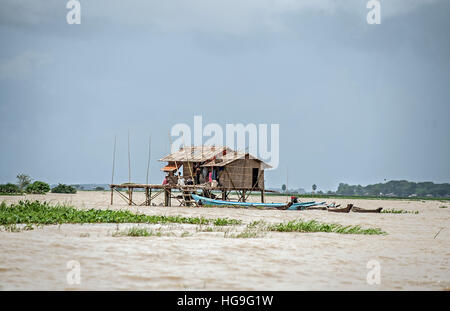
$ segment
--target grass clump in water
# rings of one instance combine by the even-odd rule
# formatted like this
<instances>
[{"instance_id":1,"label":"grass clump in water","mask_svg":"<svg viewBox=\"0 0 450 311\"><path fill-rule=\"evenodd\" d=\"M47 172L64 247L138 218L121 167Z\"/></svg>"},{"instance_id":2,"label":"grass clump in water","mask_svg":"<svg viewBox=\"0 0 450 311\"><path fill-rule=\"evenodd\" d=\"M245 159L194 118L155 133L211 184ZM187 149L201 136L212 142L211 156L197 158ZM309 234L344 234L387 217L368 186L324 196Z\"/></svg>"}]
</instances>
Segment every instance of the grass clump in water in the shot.
<instances>
[{"instance_id":1,"label":"grass clump in water","mask_svg":"<svg viewBox=\"0 0 450 311\"><path fill-rule=\"evenodd\" d=\"M447 208L447 206L443 205L441 206L438 207L440 208Z\"/></svg>"},{"instance_id":2,"label":"grass clump in water","mask_svg":"<svg viewBox=\"0 0 450 311\"><path fill-rule=\"evenodd\" d=\"M400 210L392 209L388 209L386 210L382 210L381 213L385 213L398 214L409 214L407 213L414 214L419 214L419 211L414 211Z\"/></svg>"},{"instance_id":3,"label":"grass clump in water","mask_svg":"<svg viewBox=\"0 0 450 311\"><path fill-rule=\"evenodd\" d=\"M179 236L182 237L189 237L193 236L192 233L188 232L189 231L185 231Z\"/></svg>"},{"instance_id":4,"label":"grass clump in water","mask_svg":"<svg viewBox=\"0 0 450 311\"><path fill-rule=\"evenodd\" d=\"M241 232L233 233L229 234L231 233L229 231L225 232L224 237L235 238L260 238L265 236L267 229L267 225L264 221L260 220L258 221L254 221L247 225L243 231Z\"/></svg>"},{"instance_id":5,"label":"grass clump in water","mask_svg":"<svg viewBox=\"0 0 450 311\"><path fill-rule=\"evenodd\" d=\"M228 232L225 233L224 237L235 238L259 238L264 236L264 233L261 231L254 230L250 229L248 227L243 231L238 233L232 234L228 234Z\"/></svg>"},{"instance_id":6,"label":"grass clump in water","mask_svg":"<svg viewBox=\"0 0 450 311\"><path fill-rule=\"evenodd\" d=\"M267 226L269 231L286 232L323 232L345 234L355 234L374 235L387 234L379 228L371 228L365 229L358 226L344 226L340 224L332 224L322 223L315 220L306 221L300 220L296 220L285 223L281 223Z\"/></svg>"},{"instance_id":7,"label":"grass clump in water","mask_svg":"<svg viewBox=\"0 0 450 311\"><path fill-rule=\"evenodd\" d=\"M121 231L119 231L117 227L116 230L112 235L114 237L151 237L176 236L174 233L170 232L162 232L161 228L154 230L145 228L137 227L131 227L131 228ZM178 236L182 238L192 236L191 232L185 231L184 231Z\"/></svg>"},{"instance_id":8,"label":"grass clump in water","mask_svg":"<svg viewBox=\"0 0 450 311\"><path fill-rule=\"evenodd\" d=\"M224 226L238 224L242 222L240 220L224 218L210 219L198 217L169 216L136 214L129 211L119 210L120 211L95 209L83 210L79 210L73 207L64 205L59 205L53 206L46 202L33 201L33 202L27 200L8 206L3 201L0 205L0 225L21 224L21 223L32 224L40 224L44 225L74 223L145 223L149 224L162 223L173 223L196 224L204 225L213 224L217 226Z\"/></svg>"},{"instance_id":9,"label":"grass clump in water","mask_svg":"<svg viewBox=\"0 0 450 311\"><path fill-rule=\"evenodd\" d=\"M212 226L209 226L203 227L201 224L200 226L196 228L196 232L213 232L220 231Z\"/></svg>"},{"instance_id":10,"label":"grass clump in water","mask_svg":"<svg viewBox=\"0 0 450 311\"><path fill-rule=\"evenodd\" d=\"M150 231L150 232L145 228L133 227L123 231L115 231L117 232L113 233L113 237L129 236L134 237L138 237L149 236L154 232Z\"/></svg>"},{"instance_id":11,"label":"grass clump in water","mask_svg":"<svg viewBox=\"0 0 450 311\"><path fill-rule=\"evenodd\" d=\"M242 223L242 221L241 220L225 218L215 218L212 224L216 226L236 225L238 225Z\"/></svg>"},{"instance_id":12,"label":"grass clump in water","mask_svg":"<svg viewBox=\"0 0 450 311\"><path fill-rule=\"evenodd\" d=\"M19 227L14 224L9 224L4 226L4 230L7 232L20 232L22 231L20 227Z\"/></svg>"},{"instance_id":13,"label":"grass clump in water","mask_svg":"<svg viewBox=\"0 0 450 311\"><path fill-rule=\"evenodd\" d=\"M224 226L209 225L205 226L204 225L200 225L196 227L196 232L225 232L230 230L230 227Z\"/></svg>"},{"instance_id":14,"label":"grass clump in water","mask_svg":"<svg viewBox=\"0 0 450 311\"><path fill-rule=\"evenodd\" d=\"M127 237L125 236L132 237L146 237L155 236L159 237L164 236L169 236L173 234L167 233L169 234L164 234L160 229L158 230L149 230L146 228L134 227L132 227L127 229L120 232L117 228L116 231L111 235L114 237Z\"/></svg>"},{"instance_id":15,"label":"grass clump in water","mask_svg":"<svg viewBox=\"0 0 450 311\"><path fill-rule=\"evenodd\" d=\"M26 224L25 226L21 227L20 227L15 224L7 224L3 226L4 231L9 232L16 232L29 231L34 230L34 227L30 224Z\"/></svg>"}]
</instances>

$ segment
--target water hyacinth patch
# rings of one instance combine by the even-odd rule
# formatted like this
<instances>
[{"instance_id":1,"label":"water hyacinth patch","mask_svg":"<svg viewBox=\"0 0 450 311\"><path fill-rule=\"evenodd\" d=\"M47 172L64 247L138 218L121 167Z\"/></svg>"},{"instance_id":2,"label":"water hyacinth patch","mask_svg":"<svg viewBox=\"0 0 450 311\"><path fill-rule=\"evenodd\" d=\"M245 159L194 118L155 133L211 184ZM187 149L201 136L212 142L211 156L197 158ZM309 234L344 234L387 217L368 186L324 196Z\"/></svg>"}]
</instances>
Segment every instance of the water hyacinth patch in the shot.
<instances>
[{"instance_id":1,"label":"water hyacinth patch","mask_svg":"<svg viewBox=\"0 0 450 311\"><path fill-rule=\"evenodd\" d=\"M78 223L148 223L146 224L165 223L202 224L204 225L213 224L217 226L222 226L240 224L240 220L224 218L210 219L202 217L192 217L174 216L154 215L136 214L129 211L119 210L102 210L96 209L80 210L70 206L62 205L57 205L53 206L46 202L33 201L20 201L19 203L8 206L4 202L0 204L0 225L17 224L23 223L26 224L42 224L46 225L55 224Z\"/></svg>"},{"instance_id":2,"label":"water hyacinth patch","mask_svg":"<svg viewBox=\"0 0 450 311\"><path fill-rule=\"evenodd\" d=\"M340 224L326 223L322 223L315 220L306 221L302 220L295 220L284 223L269 225L267 229L270 231L285 232L323 232L345 234L355 234L374 235L387 234L379 228L371 228L365 229L358 226L345 226Z\"/></svg>"}]
</instances>

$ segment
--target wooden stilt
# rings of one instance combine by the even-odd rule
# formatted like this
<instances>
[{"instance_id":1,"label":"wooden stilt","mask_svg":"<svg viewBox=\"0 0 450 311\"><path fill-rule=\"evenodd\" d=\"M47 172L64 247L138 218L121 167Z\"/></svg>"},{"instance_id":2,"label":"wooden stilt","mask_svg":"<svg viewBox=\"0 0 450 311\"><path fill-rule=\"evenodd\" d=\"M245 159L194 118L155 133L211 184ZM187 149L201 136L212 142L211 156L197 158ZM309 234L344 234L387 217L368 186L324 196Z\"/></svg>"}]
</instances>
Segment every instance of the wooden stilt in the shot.
<instances>
[{"instance_id":1,"label":"wooden stilt","mask_svg":"<svg viewBox=\"0 0 450 311\"><path fill-rule=\"evenodd\" d=\"M169 187L168 194L168 206L171 206L171 190Z\"/></svg>"},{"instance_id":2,"label":"wooden stilt","mask_svg":"<svg viewBox=\"0 0 450 311\"><path fill-rule=\"evenodd\" d=\"M145 205L148 206L150 206L150 202L149 189L147 186L145 189L146 202Z\"/></svg>"},{"instance_id":3,"label":"wooden stilt","mask_svg":"<svg viewBox=\"0 0 450 311\"><path fill-rule=\"evenodd\" d=\"M171 204L171 190L170 188L166 188L164 191L165 193L165 197L164 202L165 206L170 206Z\"/></svg>"},{"instance_id":4,"label":"wooden stilt","mask_svg":"<svg viewBox=\"0 0 450 311\"><path fill-rule=\"evenodd\" d=\"M190 194L189 191L184 191L182 192L183 194L183 201L185 206L191 206Z\"/></svg>"},{"instance_id":5,"label":"wooden stilt","mask_svg":"<svg viewBox=\"0 0 450 311\"><path fill-rule=\"evenodd\" d=\"M261 202L265 203L265 192L271 192L271 190L265 190L264 187L260 187L252 189L248 188L236 188L238 189L224 187L214 188L202 185L186 185L182 187L175 185L162 185L156 184L152 185L148 184L111 184L110 187L111 192L110 199L110 204L114 205L114 196L116 193L130 206L151 206L153 201L158 195L162 195L164 192L164 206L171 206L172 192L174 190L178 190L182 195L173 197L181 204L187 206L192 206L193 200L192 202L191 194L203 191L203 196L209 197L212 193L213 190L220 191L219 197L224 200L230 200L230 194L236 193L239 202L246 202L253 191L260 192L261 198ZM134 189L143 189L145 200L136 205L135 198L133 198ZM153 189L156 189L155 193L152 194Z\"/></svg>"},{"instance_id":6,"label":"wooden stilt","mask_svg":"<svg viewBox=\"0 0 450 311\"><path fill-rule=\"evenodd\" d=\"M133 188L128 187L129 201L129 205L131 206L133 202L132 199Z\"/></svg>"}]
</instances>

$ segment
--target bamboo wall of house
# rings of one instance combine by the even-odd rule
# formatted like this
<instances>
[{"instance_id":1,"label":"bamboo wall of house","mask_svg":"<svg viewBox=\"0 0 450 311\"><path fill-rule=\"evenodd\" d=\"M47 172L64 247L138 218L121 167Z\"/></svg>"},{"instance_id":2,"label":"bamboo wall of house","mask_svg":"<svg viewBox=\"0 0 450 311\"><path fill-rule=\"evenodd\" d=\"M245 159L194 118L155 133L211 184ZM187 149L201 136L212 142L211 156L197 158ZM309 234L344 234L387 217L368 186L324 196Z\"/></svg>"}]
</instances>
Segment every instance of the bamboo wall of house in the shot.
<instances>
[{"instance_id":1,"label":"bamboo wall of house","mask_svg":"<svg viewBox=\"0 0 450 311\"><path fill-rule=\"evenodd\" d=\"M237 188L260 189L264 189L264 171L261 167L261 162L254 159L239 159L221 167L214 167L218 172L219 181L221 187L232 188L239 187ZM194 166L192 162L182 162L183 166L182 176L186 179L195 175ZM256 185L253 183L256 179ZM212 167L208 167L209 171Z\"/></svg>"},{"instance_id":2,"label":"bamboo wall of house","mask_svg":"<svg viewBox=\"0 0 450 311\"><path fill-rule=\"evenodd\" d=\"M185 179L190 178L188 177L193 178L192 175L196 175L195 174L193 167L193 163L191 162L182 162L183 166L183 172L182 174Z\"/></svg>"},{"instance_id":3,"label":"bamboo wall of house","mask_svg":"<svg viewBox=\"0 0 450 311\"><path fill-rule=\"evenodd\" d=\"M219 173L219 180L221 187L236 188L234 187L253 189L251 188L260 189L264 189L264 170L261 170L259 161L252 159L239 159L225 166L223 170ZM252 183L256 180L256 184Z\"/></svg>"}]
</instances>

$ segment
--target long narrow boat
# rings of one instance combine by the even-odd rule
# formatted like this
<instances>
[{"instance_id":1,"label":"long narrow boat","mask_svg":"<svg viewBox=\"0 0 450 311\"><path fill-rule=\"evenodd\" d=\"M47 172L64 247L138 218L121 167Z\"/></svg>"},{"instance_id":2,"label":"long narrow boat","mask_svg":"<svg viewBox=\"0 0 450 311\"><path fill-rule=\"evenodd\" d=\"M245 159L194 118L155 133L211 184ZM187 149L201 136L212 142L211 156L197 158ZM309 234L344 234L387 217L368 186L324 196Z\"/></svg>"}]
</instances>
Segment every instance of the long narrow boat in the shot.
<instances>
[{"instance_id":1,"label":"long narrow boat","mask_svg":"<svg viewBox=\"0 0 450 311\"><path fill-rule=\"evenodd\" d=\"M329 213L330 212L347 213L349 213L353 206L353 204L348 204L347 207L343 208L334 208L330 207L327 209Z\"/></svg>"},{"instance_id":2,"label":"long narrow boat","mask_svg":"<svg viewBox=\"0 0 450 311\"><path fill-rule=\"evenodd\" d=\"M366 209L358 207L353 206L351 210L352 212L365 213L380 213L383 208L381 207L374 209Z\"/></svg>"},{"instance_id":3,"label":"long narrow boat","mask_svg":"<svg viewBox=\"0 0 450 311\"><path fill-rule=\"evenodd\" d=\"M264 203L242 202L219 200L209 198L193 194L192 193L192 198L200 205L225 206L248 207L260 207L273 208L294 210L303 209L307 207L318 205L322 205L326 202L317 202L311 201L313 202L292 203L292 205L285 203Z\"/></svg>"}]
</instances>

